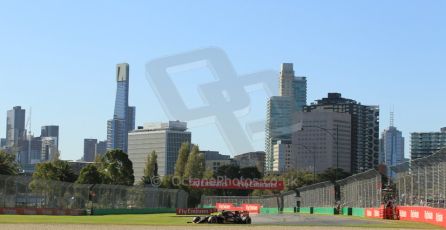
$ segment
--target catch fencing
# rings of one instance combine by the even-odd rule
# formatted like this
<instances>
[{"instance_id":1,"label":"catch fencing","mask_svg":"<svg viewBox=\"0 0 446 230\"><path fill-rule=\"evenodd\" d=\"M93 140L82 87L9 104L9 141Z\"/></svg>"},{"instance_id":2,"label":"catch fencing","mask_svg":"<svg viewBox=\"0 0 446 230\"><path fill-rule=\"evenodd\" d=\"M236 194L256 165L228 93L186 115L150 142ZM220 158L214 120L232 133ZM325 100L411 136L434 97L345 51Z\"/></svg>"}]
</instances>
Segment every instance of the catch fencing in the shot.
<instances>
[{"instance_id":1,"label":"catch fencing","mask_svg":"<svg viewBox=\"0 0 446 230\"><path fill-rule=\"evenodd\" d=\"M335 189L335 185L331 182L323 182L303 187L296 189L299 191L300 199L300 207L335 207L336 201L335 196L336 192Z\"/></svg>"},{"instance_id":2,"label":"catch fencing","mask_svg":"<svg viewBox=\"0 0 446 230\"><path fill-rule=\"evenodd\" d=\"M0 208L36 208L59 209L133 209L156 208L183 208L187 207L188 194L184 190L152 188L154 187L132 186L108 185L88 185L47 180L39 180L24 176L10 176L0 175Z\"/></svg>"},{"instance_id":3,"label":"catch fencing","mask_svg":"<svg viewBox=\"0 0 446 230\"><path fill-rule=\"evenodd\" d=\"M340 196L340 205L344 207L367 208L378 207L382 204L382 175L377 171L373 169L362 173L357 174L336 182L339 186Z\"/></svg>"},{"instance_id":4,"label":"catch fencing","mask_svg":"<svg viewBox=\"0 0 446 230\"><path fill-rule=\"evenodd\" d=\"M397 195L395 201L402 206L425 206L437 208L446 208L446 149L442 149L434 154L395 166L391 167L391 170L396 173L394 180Z\"/></svg>"}]
</instances>

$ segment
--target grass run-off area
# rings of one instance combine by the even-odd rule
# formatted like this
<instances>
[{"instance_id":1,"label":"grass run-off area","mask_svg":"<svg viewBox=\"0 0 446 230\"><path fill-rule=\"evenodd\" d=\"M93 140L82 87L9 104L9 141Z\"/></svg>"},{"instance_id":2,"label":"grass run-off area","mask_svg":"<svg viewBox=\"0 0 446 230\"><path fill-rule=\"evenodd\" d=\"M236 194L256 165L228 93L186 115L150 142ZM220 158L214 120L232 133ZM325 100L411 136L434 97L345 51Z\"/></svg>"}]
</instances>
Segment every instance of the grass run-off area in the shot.
<instances>
[{"instance_id":1,"label":"grass run-off area","mask_svg":"<svg viewBox=\"0 0 446 230\"><path fill-rule=\"evenodd\" d=\"M192 216L177 216L174 214L141 214L137 215L115 215L93 216L56 216L34 215L0 215L0 230L1 228L1 224L70 224L115 225L136 225L159 226L198 226L196 225L186 223L192 220ZM340 222L330 227L339 227L381 229L391 228L406 229L438 229L439 227L433 225L403 221L398 221L376 220L372 222L364 223L353 223L348 220L370 220L365 218L353 218L345 219L344 217L340 217ZM296 227L313 226L327 227L326 224L316 222L308 223L302 223L297 225L293 225L288 223L277 223L277 222L270 225L279 225L283 227L292 226Z\"/></svg>"},{"instance_id":2,"label":"grass run-off area","mask_svg":"<svg viewBox=\"0 0 446 230\"><path fill-rule=\"evenodd\" d=\"M93 216L57 216L35 215L0 215L0 223L37 223L60 224L100 224L123 225L146 225L169 226L173 226L186 225L188 221L192 221L192 217L177 216L174 214L148 214L144 215L115 215Z\"/></svg>"}]
</instances>

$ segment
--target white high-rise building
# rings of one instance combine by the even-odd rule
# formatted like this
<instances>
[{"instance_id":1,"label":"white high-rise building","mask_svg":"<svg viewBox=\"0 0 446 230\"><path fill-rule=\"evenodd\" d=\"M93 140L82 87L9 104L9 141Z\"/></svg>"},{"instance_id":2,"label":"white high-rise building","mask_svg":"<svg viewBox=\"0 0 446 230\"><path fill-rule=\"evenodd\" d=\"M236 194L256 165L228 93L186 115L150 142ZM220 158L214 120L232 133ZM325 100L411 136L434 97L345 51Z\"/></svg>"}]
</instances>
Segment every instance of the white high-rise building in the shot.
<instances>
[{"instance_id":1,"label":"white high-rise building","mask_svg":"<svg viewBox=\"0 0 446 230\"><path fill-rule=\"evenodd\" d=\"M178 157L178 153L180 148L183 143L191 143L191 132L187 131L187 123L178 121L170 121L167 123L147 123L135 130L129 133L128 136L129 143L128 150L129 159L132 160L135 179L135 183L139 182L144 174L144 168L146 164L148 154L155 150L157 155L158 173L160 176L173 175L176 161Z\"/></svg>"},{"instance_id":2,"label":"white high-rise building","mask_svg":"<svg viewBox=\"0 0 446 230\"><path fill-rule=\"evenodd\" d=\"M273 147L274 162L273 163L273 171L282 173L290 170L295 169L295 159L294 155L292 151L292 146L291 141L287 141L279 140Z\"/></svg>"}]
</instances>

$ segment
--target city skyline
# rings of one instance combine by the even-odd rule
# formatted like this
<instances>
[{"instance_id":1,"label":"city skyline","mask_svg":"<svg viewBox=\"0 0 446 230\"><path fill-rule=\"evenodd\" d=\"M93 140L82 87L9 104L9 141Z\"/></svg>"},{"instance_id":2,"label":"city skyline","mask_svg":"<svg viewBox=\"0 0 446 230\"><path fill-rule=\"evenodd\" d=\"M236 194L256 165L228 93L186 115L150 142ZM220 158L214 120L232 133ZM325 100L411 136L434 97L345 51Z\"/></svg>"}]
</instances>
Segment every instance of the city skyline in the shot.
<instances>
[{"instance_id":1,"label":"city skyline","mask_svg":"<svg viewBox=\"0 0 446 230\"><path fill-rule=\"evenodd\" d=\"M248 1L232 8L218 4L203 3L201 8L189 9L194 12L205 9L202 16L191 16L190 10L182 22L173 21L166 17L166 22L153 21L151 14L157 17L164 12L185 16L181 11L188 4L179 2L172 9L168 3L158 3L159 12L153 11L150 3L134 3L126 5L122 11L117 4L109 3L109 13L95 13L103 4L91 2L91 7L83 7L87 2L76 5L62 3L65 7L73 9L71 15L83 10L86 16L78 21L68 20L69 15L58 4L42 3L27 3L23 8L14 2L7 2L5 7L0 10L0 24L6 31L0 42L3 54L0 58L0 66L3 70L1 80L3 88L0 93L3 99L0 108L0 137L5 138L6 111L18 105L27 110L32 106L33 112L32 124L56 124L60 126L60 147L62 159L81 159L84 138L89 137L106 140L106 122L113 112L113 98L115 93L114 70L115 63L128 62L132 67L129 73L132 77L130 100L138 109L136 123L169 120L145 77L145 63L157 58L209 46L221 47L228 55L237 72L248 73L270 68L278 72L279 63L292 62L297 76L306 75L308 82L308 104L330 92L337 92L366 104L380 105L381 114L387 114L394 105L398 123L396 125L406 138L406 158L410 133L436 131L445 126L444 116L446 109L439 106L446 83L443 77L446 73L442 65L446 51L444 43L446 32L442 22L446 18L442 13L445 3L441 2L427 5L397 1L388 4L383 8L377 4L352 2L349 9L347 3L337 6L333 3L319 4L316 8L304 2L277 4L254 4ZM215 126L209 123L190 125L190 131L194 133L192 141L204 149L218 150L222 154L240 154L229 151ZM203 104L197 94L196 85L208 81L209 74L186 75L189 81L181 79L175 82L182 84L179 89L193 89L183 97L193 99L191 104ZM265 117L266 95L253 93L250 115L260 119ZM116 25L127 26L128 36L115 37ZM255 150L264 150L264 141L262 137L254 140ZM223 9L233 13L233 18L222 17L217 12ZM253 6L258 14L269 16L260 18L245 12ZM388 123L386 115L380 118L380 131L385 129ZM273 38L279 31L288 31L290 35ZM129 16L113 19L117 11ZM37 135L39 126L34 125L32 132ZM208 132L217 134L215 138L207 137ZM20 8L14 14L7 8ZM362 8L361 15L352 8ZM255 22L264 27L250 27ZM234 31L220 36L220 31ZM105 26L95 30L102 22ZM182 41L178 41L178 35L182 36ZM204 29L207 33L197 33ZM377 20L364 20L371 17ZM421 116L426 118L419 122Z\"/></svg>"}]
</instances>

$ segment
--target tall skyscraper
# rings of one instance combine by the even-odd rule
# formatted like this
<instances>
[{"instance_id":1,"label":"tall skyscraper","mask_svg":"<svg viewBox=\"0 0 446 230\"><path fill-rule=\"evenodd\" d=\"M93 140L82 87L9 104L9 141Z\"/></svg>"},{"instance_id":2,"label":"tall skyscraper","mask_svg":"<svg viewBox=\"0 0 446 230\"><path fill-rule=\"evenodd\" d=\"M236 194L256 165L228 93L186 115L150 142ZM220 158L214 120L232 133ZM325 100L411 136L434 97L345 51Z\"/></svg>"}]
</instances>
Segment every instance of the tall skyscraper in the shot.
<instances>
[{"instance_id":1,"label":"tall skyscraper","mask_svg":"<svg viewBox=\"0 0 446 230\"><path fill-rule=\"evenodd\" d=\"M114 117L107 122L107 149L120 149L127 153L128 143L128 132L134 129L135 121L135 107L129 107L128 99L129 97L129 66L127 63L117 64L116 71L117 89L116 96L114 112Z\"/></svg>"},{"instance_id":2,"label":"tall skyscraper","mask_svg":"<svg viewBox=\"0 0 446 230\"><path fill-rule=\"evenodd\" d=\"M6 147L6 138L0 138L0 149L2 149Z\"/></svg>"},{"instance_id":3,"label":"tall skyscraper","mask_svg":"<svg viewBox=\"0 0 446 230\"><path fill-rule=\"evenodd\" d=\"M135 182L138 183L143 175L147 157L152 151L155 151L157 155L158 167L158 172L160 176L173 175L176 161L178 157L178 152L183 142L191 143L191 132L187 132L187 123L178 121L170 121L167 123L147 123L128 134L129 138L129 150L128 152L129 158L133 163L133 167L135 178Z\"/></svg>"},{"instance_id":4,"label":"tall skyscraper","mask_svg":"<svg viewBox=\"0 0 446 230\"><path fill-rule=\"evenodd\" d=\"M402 132L397 129L392 123L387 130L385 129L382 134L380 142L380 163L385 163L388 167L393 166L400 164L404 162L404 137L402 136ZM394 178L395 173L390 170L387 170L389 176Z\"/></svg>"},{"instance_id":5,"label":"tall skyscraper","mask_svg":"<svg viewBox=\"0 0 446 230\"><path fill-rule=\"evenodd\" d=\"M329 168L340 168L347 172L351 172L351 115L347 113L341 113L320 109L307 112L299 112L295 114L295 120L302 125L302 129L294 131L292 142L293 155L295 164L295 169L304 171L320 173Z\"/></svg>"},{"instance_id":6,"label":"tall skyscraper","mask_svg":"<svg viewBox=\"0 0 446 230\"><path fill-rule=\"evenodd\" d=\"M41 137L35 137L32 135L27 135L27 140L22 142L22 147L20 151L19 160L19 161L22 166L26 164L35 164L41 162L42 146L42 142Z\"/></svg>"},{"instance_id":7,"label":"tall skyscraper","mask_svg":"<svg viewBox=\"0 0 446 230\"><path fill-rule=\"evenodd\" d=\"M52 137L56 138L56 146L58 149L59 145L59 126L55 125L48 125L46 126L42 126L41 129L41 137Z\"/></svg>"},{"instance_id":8,"label":"tall skyscraper","mask_svg":"<svg viewBox=\"0 0 446 230\"><path fill-rule=\"evenodd\" d=\"M16 106L11 110L7 111L6 137L6 147L11 148L18 148L22 141L26 140L25 119L25 110L20 107L21 106ZM18 149L14 150L12 151L18 151L16 150Z\"/></svg>"},{"instance_id":9,"label":"tall skyscraper","mask_svg":"<svg viewBox=\"0 0 446 230\"><path fill-rule=\"evenodd\" d=\"M107 151L107 141L99 141L96 146L96 156L103 156Z\"/></svg>"},{"instance_id":10,"label":"tall skyscraper","mask_svg":"<svg viewBox=\"0 0 446 230\"><path fill-rule=\"evenodd\" d=\"M287 96L275 96L270 98L267 105L267 116L265 134L266 134L265 141L265 153L266 151L265 168L266 172L270 172L273 171L274 165L274 146L279 140L286 141L291 141L292 125L292 121L293 105L292 98Z\"/></svg>"},{"instance_id":11,"label":"tall skyscraper","mask_svg":"<svg viewBox=\"0 0 446 230\"><path fill-rule=\"evenodd\" d=\"M306 104L307 100L307 81L305 77L296 77L294 72L292 63L282 63L279 79L279 96L274 96L269 99L267 103L267 109L265 133L265 150L266 154L265 167L265 171L268 172L273 171L274 159L274 145L280 140L287 142L291 141L293 118L293 112L301 111Z\"/></svg>"},{"instance_id":12,"label":"tall skyscraper","mask_svg":"<svg viewBox=\"0 0 446 230\"><path fill-rule=\"evenodd\" d=\"M307 102L307 82L306 77L296 77L294 72L292 63L282 63L281 68L279 79L279 96L291 97L293 101L294 110L301 111L303 107Z\"/></svg>"},{"instance_id":13,"label":"tall skyscraper","mask_svg":"<svg viewBox=\"0 0 446 230\"><path fill-rule=\"evenodd\" d=\"M59 157L59 152L57 147L57 143L58 141L56 137L45 137L41 138L42 147L41 154L41 161L43 162L51 160L57 158L55 157Z\"/></svg>"},{"instance_id":14,"label":"tall skyscraper","mask_svg":"<svg viewBox=\"0 0 446 230\"><path fill-rule=\"evenodd\" d=\"M327 98L320 99L308 106L304 106L304 112L310 112L314 110L326 110L341 113L347 113L351 115L351 169L352 173L359 173L373 168L379 164L379 106L371 106L363 105L353 100L344 98L338 93L329 93Z\"/></svg>"},{"instance_id":15,"label":"tall skyscraper","mask_svg":"<svg viewBox=\"0 0 446 230\"><path fill-rule=\"evenodd\" d=\"M95 160L97 141L97 139L84 139L84 151L83 160L87 162L92 162Z\"/></svg>"},{"instance_id":16,"label":"tall skyscraper","mask_svg":"<svg viewBox=\"0 0 446 230\"><path fill-rule=\"evenodd\" d=\"M411 159L413 160L424 157L428 156L438 151L443 148L446 148L446 127L442 128L440 132L417 132L411 133Z\"/></svg>"}]
</instances>

